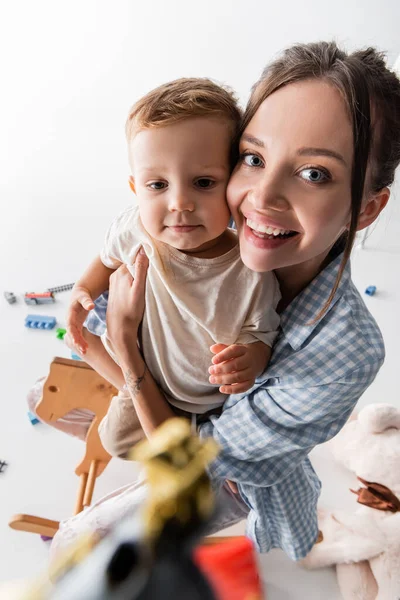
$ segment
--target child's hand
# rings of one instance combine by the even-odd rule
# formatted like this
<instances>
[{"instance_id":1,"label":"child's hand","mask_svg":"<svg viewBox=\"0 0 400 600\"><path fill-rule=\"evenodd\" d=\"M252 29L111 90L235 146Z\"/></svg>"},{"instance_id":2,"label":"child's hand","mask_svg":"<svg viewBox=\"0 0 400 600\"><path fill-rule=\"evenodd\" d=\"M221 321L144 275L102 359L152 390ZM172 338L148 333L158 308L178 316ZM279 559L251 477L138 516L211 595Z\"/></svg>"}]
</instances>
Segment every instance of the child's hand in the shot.
<instances>
[{"instance_id":1,"label":"child's hand","mask_svg":"<svg viewBox=\"0 0 400 600\"><path fill-rule=\"evenodd\" d=\"M95 305L91 297L89 290L80 286L75 286L72 291L72 295L67 315L67 331L73 344L81 354L85 354L88 346L82 332L83 324L87 316L89 311L93 309Z\"/></svg>"},{"instance_id":2,"label":"child's hand","mask_svg":"<svg viewBox=\"0 0 400 600\"><path fill-rule=\"evenodd\" d=\"M248 390L254 385L256 377L265 369L271 354L271 349L262 342L256 342L252 344L235 344L228 346L221 344L212 345L210 349L215 355L212 360L213 365L209 369L210 376L208 380L212 383L220 385L219 392L226 394L233 394L242 393Z\"/></svg>"}]
</instances>

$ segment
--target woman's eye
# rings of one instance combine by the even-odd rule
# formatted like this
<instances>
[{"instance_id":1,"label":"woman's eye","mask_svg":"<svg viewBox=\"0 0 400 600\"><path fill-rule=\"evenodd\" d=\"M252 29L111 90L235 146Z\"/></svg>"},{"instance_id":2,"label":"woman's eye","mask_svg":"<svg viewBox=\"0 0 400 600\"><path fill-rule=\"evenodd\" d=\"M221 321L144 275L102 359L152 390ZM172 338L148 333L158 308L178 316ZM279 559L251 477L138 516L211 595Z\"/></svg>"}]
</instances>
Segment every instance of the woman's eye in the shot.
<instances>
[{"instance_id":1,"label":"woman's eye","mask_svg":"<svg viewBox=\"0 0 400 600\"><path fill-rule=\"evenodd\" d=\"M329 180L329 175L324 171L320 169L314 168L305 168L300 173L300 177L306 181L310 183L320 183Z\"/></svg>"},{"instance_id":2,"label":"woman's eye","mask_svg":"<svg viewBox=\"0 0 400 600\"><path fill-rule=\"evenodd\" d=\"M165 182L160 181L157 181L149 183L147 187L148 187L153 190L161 190L168 186L167 185Z\"/></svg>"},{"instance_id":3,"label":"woman's eye","mask_svg":"<svg viewBox=\"0 0 400 600\"><path fill-rule=\"evenodd\" d=\"M258 155L254 154L248 154L243 154L241 158L244 163L248 166L253 167L262 167L264 164L262 160Z\"/></svg>"},{"instance_id":4,"label":"woman's eye","mask_svg":"<svg viewBox=\"0 0 400 600\"><path fill-rule=\"evenodd\" d=\"M206 189L212 187L215 183L215 181L209 178L201 178L196 181L196 185L201 188L204 189Z\"/></svg>"}]
</instances>

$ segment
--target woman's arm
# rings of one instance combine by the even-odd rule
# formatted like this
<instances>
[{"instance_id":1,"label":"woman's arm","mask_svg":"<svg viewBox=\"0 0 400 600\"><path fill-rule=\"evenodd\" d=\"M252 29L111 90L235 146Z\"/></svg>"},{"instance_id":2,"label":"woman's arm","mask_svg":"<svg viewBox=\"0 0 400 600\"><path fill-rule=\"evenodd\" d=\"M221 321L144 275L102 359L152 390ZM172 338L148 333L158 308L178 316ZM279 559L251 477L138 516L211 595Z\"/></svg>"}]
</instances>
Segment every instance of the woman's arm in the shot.
<instances>
[{"instance_id":1,"label":"woman's arm","mask_svg":"<svg viewBox=\"0 0 400 600\"><path fill-rule=\"evenodd\" d=\"M229 479L239 483L260 487L268 487L283 480L296 470L314 447L331 439L345 424L359 398L372 381L377 371L373 366L362 366L354 370L349 364L349 372L329 383L302 388L261 386L247 395L231 396L225 402L221 416L212 418L200 426L200 437L213 437L220 447L222 451L208 468L211 477L222 481Z\"/></svg>"},{"instance_id":2,"label":"woman's arm","mask_svg":"<svg viewBox=\"0 0 400 600\"><path fill-rule=\"evenodd\" d=\"M135 278L133 279L126 266L122 265L110 278L110 286L107 315L107 333L122 370L126 384L126 388L132 399L136 412L146 436L150 436L155 429L166 420L174 416L174 413L162 394L147 368L138 348L137 341L138 329L143 317L145 302L145 289L148 260L144 252L139 251L135 264Z\"/></svg>"},{"instance_id":3,"label":"woman's arm","mask_svg":"<svg viewBox=\"0 0 400 600\"><path fill-rule=\"evenodd\" d=\"M126 388L131 397L138 417L145 435L149 437L158 426L171 417L175 416L170 406L165 399L147 368L139 351L137 343L132 348L123 364L121 364L122 369L126 383Z\"/></svg>"}]
</instances>

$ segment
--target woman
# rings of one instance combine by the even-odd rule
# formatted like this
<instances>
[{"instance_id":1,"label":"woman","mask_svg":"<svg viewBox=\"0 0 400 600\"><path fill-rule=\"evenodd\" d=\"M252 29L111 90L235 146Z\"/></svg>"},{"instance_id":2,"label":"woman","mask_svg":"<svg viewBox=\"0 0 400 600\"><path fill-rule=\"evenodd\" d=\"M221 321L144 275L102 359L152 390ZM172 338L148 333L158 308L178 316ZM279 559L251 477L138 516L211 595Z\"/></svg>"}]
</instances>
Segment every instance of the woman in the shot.
<instances>
[{"instance_id":1,"label":"woman","mask_svg":"<svg viewBox=\"0 0 400 600\"><path fill-rule=\"evenodd\" d=\"M247 531L261 552L280 546L295 561L307 555L318 536L316 507L321 485L307 457L312 448L334 436L342 427L363 392L374 379L384 359L384 345L378 328L352 283L348 261L356 232L370 225L385 207L400 157L400 82L385 66L382 56L372 49L345 55L333 42L293 46L267 68L254 88L245 114L240 143L240 158L228 187L228 200L238 231L242 261L257 272L274 270L281 286L281 331L268 368L249 394L228 396L222 413L197 426L201 436L213 436L223 449L209 471L219 493L220 512L213 531L238 521L248 514ZM138 329L143 314L146 256L140 255L136 267L135 282L123 266L112 276L107 322L109 336L116 351L137 415L147 436L173 413L149 374L130 332ZM55 539L54 548L61 545L89 526L105 527L124 511L138 503L144 489L137 484L64 523ZM225 362L211 368L210 382L229 386L232 382ZM276 228L290 233L274 235Z\"/></svg>"}]
</instances>

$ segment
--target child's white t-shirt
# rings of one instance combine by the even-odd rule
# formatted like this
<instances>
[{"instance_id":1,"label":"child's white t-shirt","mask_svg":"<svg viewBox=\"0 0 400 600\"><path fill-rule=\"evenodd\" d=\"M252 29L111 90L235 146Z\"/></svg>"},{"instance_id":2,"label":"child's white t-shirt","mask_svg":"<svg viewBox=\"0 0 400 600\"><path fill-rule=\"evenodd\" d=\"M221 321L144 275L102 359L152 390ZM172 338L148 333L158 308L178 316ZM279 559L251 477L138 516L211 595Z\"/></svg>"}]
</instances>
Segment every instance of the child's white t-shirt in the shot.
<instances>
[{"instance_id":1,"label":"child's white t-shirt","mask_svg":"<svg viewBox=\"0 0 400 600\"><path fill-rule=\"evenodd\" d=\"M137 205L133 206L120 214L113 222L107 234L100 258L106 267L116 269L123 263L129 266L134 276L134 263L138 250L143 247L149 259L146 287L145 310L142 327L142 348L145 361L150 371L172 405L192 413L202 413L222 405L227 397L219 392L218 386L210 384L208 371L213 355L209 349L212 344L250 343L260 341L272 347L277 334L280 319L275 309L280 298L279 285L273 273L256 273L247 268L241 261L238 245L220 257L205 259L191 256L152 238L142 226ZM105 335L105 346L113 353Z\"/></svg>"}]
</instances>

